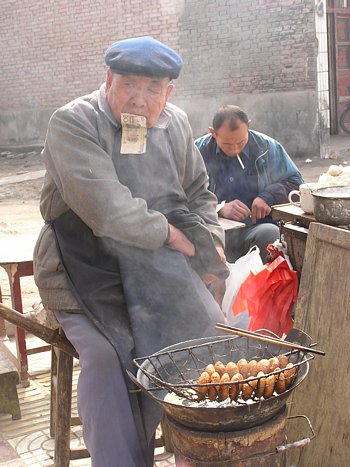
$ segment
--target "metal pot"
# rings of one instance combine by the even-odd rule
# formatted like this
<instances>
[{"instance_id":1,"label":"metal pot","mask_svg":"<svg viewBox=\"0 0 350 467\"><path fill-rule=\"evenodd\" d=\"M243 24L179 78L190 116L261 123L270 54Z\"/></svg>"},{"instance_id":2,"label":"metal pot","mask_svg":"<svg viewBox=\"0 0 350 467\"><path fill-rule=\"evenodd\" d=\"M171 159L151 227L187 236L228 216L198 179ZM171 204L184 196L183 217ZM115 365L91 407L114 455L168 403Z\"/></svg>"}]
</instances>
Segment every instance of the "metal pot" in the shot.
<instances>
[{"instance_id":1,"label":"metal pot","mask_svg":"<svg viewBox=\"0 0 350 467\"><path fill-rule=\"evenodd\" d=\"M333 186L331 187L326 187L313 190L312 194L314 198L314 216L316 221L327 224L336 226L343 225L350 225L350 186Z\"/></svg>"}]
</instances>

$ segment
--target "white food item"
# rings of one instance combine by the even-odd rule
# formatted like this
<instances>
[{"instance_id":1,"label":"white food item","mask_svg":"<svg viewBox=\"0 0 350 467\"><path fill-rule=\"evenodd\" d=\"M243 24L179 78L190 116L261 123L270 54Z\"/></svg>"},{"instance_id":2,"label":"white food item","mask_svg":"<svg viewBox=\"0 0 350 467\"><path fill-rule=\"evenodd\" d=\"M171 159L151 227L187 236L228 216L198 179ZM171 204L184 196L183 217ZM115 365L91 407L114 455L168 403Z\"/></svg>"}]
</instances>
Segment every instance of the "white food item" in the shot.
<instances>
[{"instance_id":1,"label":"white food item","mask_svg":"<svg viewBox=\"0 0 350 467\"><path fill-rule=\"evenodd\" d=\"M332 164L327 171L327 172L322 174L319 178L318 182L325 186L333 186L350 185L350 167L344 167L341 165L337 166Z\"/></svg>"},{"instance_id":2,"label":"white food item","mask_svg":"<svg viewBox=\"0 0 350 467\"><path fill-rule=\"evenodd\" d=\"M339 176L343 171L343 167L341 165L337 166L335 165L331 165L326 173L332 176Z\"/></svg>"},{"instance_id":3,"label":"white food item","mask_svg":"<svg viewBox=\"0 0 350 467\"><path fill-rule=\"evenodd\" d=\"M191 401L185 398L179 396L172 392L168 392L164 398L164 402L170 403L176 405L181 405L187 407L203 407L210 408L231 407L241 405L240 403L232 400L229 397L223 401L210 401L209 399L205 399L201 401ZM249 399L247 401L243 401L240 397L239 401L247 405L253 404L257 402L257 400Z\"/></svg>"}]
</instances>

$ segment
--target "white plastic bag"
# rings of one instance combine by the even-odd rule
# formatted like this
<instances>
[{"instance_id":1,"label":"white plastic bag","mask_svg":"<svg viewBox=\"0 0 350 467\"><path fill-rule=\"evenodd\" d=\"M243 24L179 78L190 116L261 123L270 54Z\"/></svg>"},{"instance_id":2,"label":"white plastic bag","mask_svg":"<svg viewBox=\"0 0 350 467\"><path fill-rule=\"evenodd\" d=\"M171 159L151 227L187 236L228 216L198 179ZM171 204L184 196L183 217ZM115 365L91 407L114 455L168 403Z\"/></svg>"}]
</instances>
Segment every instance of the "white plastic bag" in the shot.
<instances>
[{"instance_id":1,"label":"white plastic bag","mask_svg":"<svg viewBox=\"0 0 350 467\"><path fill-rule=\"evenodd\" d=\"M246 279L252 270L254 271L258 271L264 266L260 256L260 251L258 246L253 246L246 255L241 257L234 263L227 263L230 273L229 277L226 280L226 289L222 303L222 310L227 318L229 324L241 328L247 328L249 317L244 315L244 313L236 317L232 312L232 305L241 285Z\"/></svg>"}]
</instances>

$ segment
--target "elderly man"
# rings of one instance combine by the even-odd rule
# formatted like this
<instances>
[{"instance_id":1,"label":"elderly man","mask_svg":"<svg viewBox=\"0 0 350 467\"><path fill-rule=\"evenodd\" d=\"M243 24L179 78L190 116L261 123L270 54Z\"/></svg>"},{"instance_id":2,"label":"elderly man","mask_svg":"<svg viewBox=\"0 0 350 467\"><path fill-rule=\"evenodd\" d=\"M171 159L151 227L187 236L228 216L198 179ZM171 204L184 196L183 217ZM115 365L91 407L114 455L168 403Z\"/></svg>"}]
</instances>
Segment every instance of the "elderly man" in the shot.
<instances>
[{"instance_id":1,"label":"elderly man","mask_svg":"<svg viewBox=\"0 0 350 467\"><path fill-rule=\"evenodd\" d=\"M151 400L130 392L131 382L125 375L125 368L134 371L132 359L151 354L171 344L198 337L215 335L215 323L224 319L221 310L204 284L227 277L223 246L223 233L218 223L215 196L207 189L208 179L202 159L193 143L192 134L186 115L167 100L173 88L172 80L178 77L183 61L174 50L149 37L139 37L119 41L110 46L104 57L108 68L106 81L99 90L71 102L55 112L49 123L43 155L47 171L41 198L41 210L45 223L35 249L35 278L45 307L55 313L63 329L79 354L81 369L78 387L78 410L83 423L84 439L95 467L136 467L151 466L153 462L153 435L162 414Z\"/></svg>"},{"instance_id":2,"label":"elderly man","mask_svg":"<svg viewBox=\"0 0 350 467\"><path fill-rule=\"evenodd\" d=\"M230 261L234 261L248 252L253 245L257 245L260 249L262 260L266 260L266 246L279 238L279 229L270 216L272 205L288 202L288 195L290 191L297 189L303 181L297 168L281 144L267 135L249 129L250 122L246 113L236 105L225 105L216 112L213 118L213 126L209 128L210 133L198 138L195 142L204 159L209 177L209 189L216 194L219 202L225 203L219 212L219 216L246 223L246 227L228 234L226 241L226 255Z\"/></svg>"}]
</instances>

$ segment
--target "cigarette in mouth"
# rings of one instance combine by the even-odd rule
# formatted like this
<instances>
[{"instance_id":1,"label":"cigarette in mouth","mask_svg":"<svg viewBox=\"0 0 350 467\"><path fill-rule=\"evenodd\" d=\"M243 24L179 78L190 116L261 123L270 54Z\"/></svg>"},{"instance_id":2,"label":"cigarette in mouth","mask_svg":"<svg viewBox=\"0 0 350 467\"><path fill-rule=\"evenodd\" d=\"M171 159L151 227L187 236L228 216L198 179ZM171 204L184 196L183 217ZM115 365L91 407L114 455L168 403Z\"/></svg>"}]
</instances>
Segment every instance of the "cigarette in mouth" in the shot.
<instances>
[{"instance_id":1,"label":"cigarette in mouth","mask_svg":"<svg viewBox=\"0 0 350 467\"><path fill-rule=\"evenodd\" d=\"M240 164L243 170L244 168L245 170L245 167L238 153L237 156L237 157Z\"/></svg>"}]
</instances>

